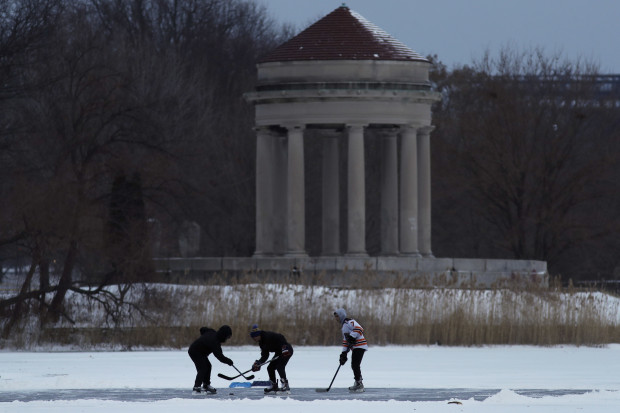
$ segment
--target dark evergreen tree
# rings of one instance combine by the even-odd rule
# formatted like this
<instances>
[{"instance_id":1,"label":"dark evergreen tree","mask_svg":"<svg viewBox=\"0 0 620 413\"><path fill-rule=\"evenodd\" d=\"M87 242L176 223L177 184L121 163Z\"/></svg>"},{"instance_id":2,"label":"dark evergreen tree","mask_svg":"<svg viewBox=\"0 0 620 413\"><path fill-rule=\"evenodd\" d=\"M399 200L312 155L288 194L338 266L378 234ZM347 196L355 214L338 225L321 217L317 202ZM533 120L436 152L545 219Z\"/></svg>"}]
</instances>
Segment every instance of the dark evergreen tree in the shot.
<instances>
[{"instance_id":1,"label":"dark evergreen tree","mask_svg":"<svg viewBox=\"0 0 620 413\"><path fill-rule=\"evenodd\" d=\"M108 281L129 282L144 281L148 280L152 267L151 262L149 236L147 228L145 205L142 192L142 185L139 173L134 173L128 180L124 173L116 177L112 185L109 206L109 215L107 237L107 249L111 270L108 274Z\"/></svg>"}]
</instances>

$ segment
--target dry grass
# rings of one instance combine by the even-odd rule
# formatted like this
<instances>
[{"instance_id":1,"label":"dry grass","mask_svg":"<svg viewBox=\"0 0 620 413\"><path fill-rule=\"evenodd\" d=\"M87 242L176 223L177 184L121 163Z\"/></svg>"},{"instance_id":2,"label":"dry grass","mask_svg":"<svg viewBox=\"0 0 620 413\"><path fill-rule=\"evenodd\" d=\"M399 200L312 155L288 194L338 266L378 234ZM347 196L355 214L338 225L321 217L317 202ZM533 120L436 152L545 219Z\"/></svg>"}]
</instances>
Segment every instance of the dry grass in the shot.
<instances>
[{"instance_id":1,"label":"dry grass","mask_svg":"<svg viewBox=\"0 0 620 413\"><path fill-rule=\"evenodd\" d=\"M235 282L231 285L222 285L221 280L201 285L178 285L156 284L135 292L133 302L145 312L139 315L129 310L120 311L113 322L99 313L96 304L73 302L69 310L76 314L76 324L71 326L59 324L26 338L28 327L12 342L20 347L55 344L83 348L187 347L197 336L200 326L218 327L226 323L234 329L230 345L249 345L248 326L256 322L264 329L283 333L293 345L335 345L340 342L339 329L332 316L334 308L342 307L362 324L370 345L401 344L436 344L460 346L509 344L548 345L568 344L593 346L620 342L620 299L612 295L555 286L547 288L511 285L485 290L471 289L433 288L417 285L395 278L386 286L378 287L374 278L361 275L356 280L357 289L327 287L325 279L306 282L295 280L267 284Z\"/></svg>"}]
</instances>

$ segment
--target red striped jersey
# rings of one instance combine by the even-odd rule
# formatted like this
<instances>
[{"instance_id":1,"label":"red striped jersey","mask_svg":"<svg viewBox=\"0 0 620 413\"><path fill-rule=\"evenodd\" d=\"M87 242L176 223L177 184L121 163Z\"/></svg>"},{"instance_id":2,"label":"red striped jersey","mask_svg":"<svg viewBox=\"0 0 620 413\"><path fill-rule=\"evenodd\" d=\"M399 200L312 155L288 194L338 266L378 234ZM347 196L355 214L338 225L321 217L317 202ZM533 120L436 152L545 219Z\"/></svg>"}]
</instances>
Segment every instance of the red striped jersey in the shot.
<instances>
[{"instance_id":1,"label":"red striped jersey","mask_svg":"<svg viewBox=\"0 0 620 413\"><path fill-rule=\"evenodd\" d=\"M346 337L349 335L356 339L352 349L360 348L368 351L368 345L366 340L363 334L364 330L361 325L352 319L346 319L342 326L342 336L343 334L342 347L343 345L342 351L348 351L349 343Z\"/></svg>"}]
</instances>

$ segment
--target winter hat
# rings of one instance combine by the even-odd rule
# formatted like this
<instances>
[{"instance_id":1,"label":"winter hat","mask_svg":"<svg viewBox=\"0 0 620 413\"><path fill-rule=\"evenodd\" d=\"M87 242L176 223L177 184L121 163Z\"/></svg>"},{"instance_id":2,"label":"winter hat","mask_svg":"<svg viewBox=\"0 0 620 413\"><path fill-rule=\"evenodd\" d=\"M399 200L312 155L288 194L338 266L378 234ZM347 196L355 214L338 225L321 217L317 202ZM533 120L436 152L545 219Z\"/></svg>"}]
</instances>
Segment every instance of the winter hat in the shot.
<instances>
[{"instance_id":1,"label":"winter hat","mask_svg":"<svg viewBox=\"0 0 620 413\"><path fill-rule=\"evenodd\" d=\"M223 343L224 342L229 338L232 336L232 331L231 327L227 325L222 325L219 329L216 334L217 337L219 341Z\"/></svg>"},{"instance_id":2,"label":"winter hat","mask_svg":"<svg viewBox=\"0 0 620 413\"><path fill-rule=\"evenodd\" d=\"M250 336L253 338L259 336L262 332L262 330L260 330L257 324L253 324L251 327L250 332Z\"/></svg>"}]
</instances>

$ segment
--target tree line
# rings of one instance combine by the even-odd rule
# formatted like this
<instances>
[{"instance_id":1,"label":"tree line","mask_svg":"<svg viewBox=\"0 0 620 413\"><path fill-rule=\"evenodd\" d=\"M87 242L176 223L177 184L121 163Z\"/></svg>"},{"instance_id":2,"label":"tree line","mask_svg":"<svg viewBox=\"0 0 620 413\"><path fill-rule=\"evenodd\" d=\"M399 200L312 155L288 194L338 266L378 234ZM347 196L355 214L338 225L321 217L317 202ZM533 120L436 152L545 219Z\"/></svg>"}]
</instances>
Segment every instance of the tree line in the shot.
<instances>
[{"instance_id":1,"label":"tree line","mask_svg":"<svg viewBox=\"0 0 620 413\"><path fill-rule=\"evenodd\" d=\"M241 96L255 87L257 60L294 34L292 27L275 22L264 7L242 0L0 0L0 196L0 260L4 271L14 267L24 270L18 291L0 301L5 336L18 315L36 304L52 321L63 315L63 304L68 291L122 301L122 294L109 295L106 285L147 281L152 273L151 256L177 256L186 250L178 242L195 223L200 229L199 244L188 253L201 256L250 256L254 247L254 182L255 144L253 108ZM618 264L619 231L618 105L600 99L596 65L549 56L537 49L522 52L506 49L497 58L488 55L471 64L449 70L434 56L431 80L444 99L433 108L433 249L436 256L537 259L548 261L552 274L580 278L609 276ZM373 179L369 179L368 253L378 253L378 227ZM320 199L320 186L308 184L309 203ZM320 240L320 226L308 224L308 240ZM376 166L369 162L367 175L375 176ZM309 241L310 252L321 249ZM321 164L313 158L307 168ZM321 156L309 149L306 156ZM307 179L321 177L307 172Z\"/></svg>"},{"instance_id":2,"label":"tree line","mask_svg":"<svg viewBox=\"0 0 620 413\"><path fill-rule=\"evenodd\" d=\"M601 76L595 63L582 59L568 60L558 53L549 54L537 46L523 51L505 46L496 57L486 53L478 60L447 73L440 66L435 72L435 82L445 98L433 109L434 123L437 127L433 134L433 246L440 255L470 257L496 257L545 260L552 275L575 280L598 279L619 276L620 221L618 216L620 171L620 85L617 77Z\"/></svg>"},{"instance_id":3,"label":"tree line","mask_svg":"<svg viewBox=\"0 0 620 413\"><path fill-rule=\"evenodd\" d=\"M222 255L250 254L253 227L254 143L252 108L242 101L242 94L254 88L256 60L290 36L290 29L273 21L265 9L253 2L237 0L20 0L0 2L0 193L4 201L0 210L0 255L3 268L21 268L27 275L18 293L0 303L2 315L20 315L19 306L37 301L54 320L62 314L64 297L69 289L96 296L112 283L145 281L151 273L150 257L153 248L176 254L179 229L185 221L196 221L204 228L203 248L211 254ZM150 236L159 232L157 247Z\"/></svg>"}]
</instances>

